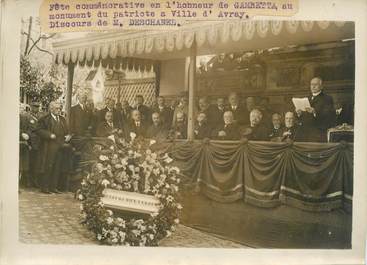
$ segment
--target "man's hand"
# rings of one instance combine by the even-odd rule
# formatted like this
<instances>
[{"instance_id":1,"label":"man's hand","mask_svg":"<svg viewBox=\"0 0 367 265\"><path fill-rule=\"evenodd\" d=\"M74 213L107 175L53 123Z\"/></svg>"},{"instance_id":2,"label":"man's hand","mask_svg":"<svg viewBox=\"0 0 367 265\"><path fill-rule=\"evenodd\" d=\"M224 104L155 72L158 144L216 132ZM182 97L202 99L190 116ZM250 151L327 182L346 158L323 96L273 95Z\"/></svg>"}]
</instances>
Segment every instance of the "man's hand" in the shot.
<instances>
[{"instance_id":1,"label":"man's hand","mask_svg":"<svg viewBox=\"0 0 367 265\"><path fill-rule=\"evenodd\" d=\"M117 133L118 131L118 129L114 129L113 128L112 133Z\"/></svg>"},{"instance_id":2,"label":"man's hand","mask_svg":"<svg viewBox=\"0 0 367 265\"><path fill-rule=\"evenodd\" d=\"M56 135L52 133L50 136L51 139L56 139Z\"/></svg>"},{"instance_id":3,"label":"man's hand","mask_svg":"<svg viewBox=\"0 0 367 265\"><path fill-rule=\"evenodd\" d=\"M23 139L27 141L28 139L29 141L29 135L25 133L22 133L21 135Z\"/></svg>"},{"instance_id":4,"label":"man's hand","mask_svg":"<svg viewBox=\"0 0 367 265\"><path fill-rule=\"evenodd\" d=\"M72 136L73 135L69 135L69 134L65 136L65 142L69 142L71 140Z\"/></svg>"},{"instance_id":5,"label":"man's hand","mask_svg":"<svg viewBox=\"0 0 367 265\"><path fill-rule=\"evenodd\" d=\"M301 116L302 112L302 110L301 109L297 109L296 112L297 116Z\"/></svg>"},{"instance_id":6,"label":"man's hand","mask_svg":"<svg viewBox=\"0 0 367 265\"><path fill-rule=\"evenodd\" d=\"M315 109L311 107L307 107L306 110L308 113L315 114Z\"/></svg>"},{"instance_id":7,"label":"man's hand","mask_svg":"<svg viewBox=\"0 0 367 265\"><path fill-rule=\"evenodd\" d=\"M218 132L218 136L222 137L226 136L226 132L222 130Z\"/></svg>"},{"instance_id":8,"label":"man's hand","mask_svg":"<svg viewBox=\"0 0 367 265\"><path fill-rule=\"evenodd\" d=\"M283 136L290 136L291 134L291 132L287 131L283 133Z\"/></svg>"}]
</instances>

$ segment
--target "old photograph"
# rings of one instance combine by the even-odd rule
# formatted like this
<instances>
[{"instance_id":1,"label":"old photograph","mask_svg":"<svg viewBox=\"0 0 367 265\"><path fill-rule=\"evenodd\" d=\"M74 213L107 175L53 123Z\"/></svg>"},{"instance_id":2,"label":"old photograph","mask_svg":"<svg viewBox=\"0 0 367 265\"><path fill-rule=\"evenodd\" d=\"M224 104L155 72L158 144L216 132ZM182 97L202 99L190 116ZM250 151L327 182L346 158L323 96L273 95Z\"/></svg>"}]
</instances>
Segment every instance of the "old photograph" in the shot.
<instances>
[{"instance_id":1,"label":"old photograph","mask_svg":"<svg viewBox=\"0 0 367 265\"><path fill-rule=\"evenodd\" d=\"M67 244L215 248L351 249L352 228L355 61L355 23L346 21L273 20L205 21L188 23L177 29L161 31L142 30L66 33L43 33L37 16L22 18L20 57L19 166L19 241L28 244Z\"/></svg>"}]
</instances>

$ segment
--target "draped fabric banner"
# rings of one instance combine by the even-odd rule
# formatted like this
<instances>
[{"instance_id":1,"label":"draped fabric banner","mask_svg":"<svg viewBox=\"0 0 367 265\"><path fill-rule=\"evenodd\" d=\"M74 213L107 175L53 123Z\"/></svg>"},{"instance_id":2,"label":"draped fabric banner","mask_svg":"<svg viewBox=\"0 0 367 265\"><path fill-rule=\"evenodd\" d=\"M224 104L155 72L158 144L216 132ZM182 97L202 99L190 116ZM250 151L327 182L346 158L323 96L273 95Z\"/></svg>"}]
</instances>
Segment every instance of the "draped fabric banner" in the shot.
<instances>
[{"instance_id":1,"label":"draped fabric banner","mask_svg":"<svg viewBox=\"0 0 367 265\"><path fill-rule=\"evenodd\" d=\"M290 205L301 209L313 211L326 211L342 207L351 209L353 189L353 145L344 143L337 144L331 143L301 143L241 142L205 141L203 142L181 143L171 144L167 150L180 166L185 175L200 183L201 191L211 199L221 202L233 202L241 198L247 203L262 207L272 207L282 204Z\"/></svg>"},{"instance_id":2,"label":"draped fabric banner","mask_svg":"<svg viewBox=\"0 0 367 265\"><path fill-rule=\"evenodd\" d=\"M262 207L273 207L283 204L311 211L326 211L343 207L347 210L351 209L353 190L353 144L341 143L284 143L244 141L213 141L206 140L190 142L168 142L156 144L151 147L156 151L166 152L172 157L183 173L187 177L194 183L198 183L203 194L216 201L228 203L240 200L250 204Z\"/></svg>"}]
</instances>

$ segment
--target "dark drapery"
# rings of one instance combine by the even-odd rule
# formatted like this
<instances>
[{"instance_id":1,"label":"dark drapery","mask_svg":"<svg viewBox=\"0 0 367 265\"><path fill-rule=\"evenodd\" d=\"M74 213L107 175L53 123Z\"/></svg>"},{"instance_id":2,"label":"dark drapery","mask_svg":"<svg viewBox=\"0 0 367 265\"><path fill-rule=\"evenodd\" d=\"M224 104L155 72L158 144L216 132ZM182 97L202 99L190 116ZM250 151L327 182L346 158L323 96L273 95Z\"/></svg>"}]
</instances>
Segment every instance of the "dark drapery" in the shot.
<instances>
[{"instance_id":1,"label":"dark drapery","mask_svg":"<svg viewBox=\"0 0 367 265\"><path fill-rule=\"evenodd\" d=\"M294 206L305 210L322 211L343 207L350 209L352 200L353 188L353 145L345 143L284 143L245 141L205 141L186 143L163 144L155 148L167 150L180 166L184 174L200 184L201 190L205 195L214 200L221 202L232 202L241 199L248 203L262 207L272 207L282 204Z\"/></svg>"},{"instance_id":2,"label":"dark drapery","mask_svg":"<svg viewBox=\"0 0 367 265\"><path fill-rule=\"evenodd\" d=\"M325 211L342 207L350 209L353 195L353 145L345 143L284 143L245 141L211 141L205 140L190 142L167 142L153 145L152 149L162 152L168 152L184 175L200 185L201 192L213 200L230 203L239 200L243 200L247 203L262 207L272 207L282 204L289 205L306 210L315 211Z\"/></svg>"}]
</instances>

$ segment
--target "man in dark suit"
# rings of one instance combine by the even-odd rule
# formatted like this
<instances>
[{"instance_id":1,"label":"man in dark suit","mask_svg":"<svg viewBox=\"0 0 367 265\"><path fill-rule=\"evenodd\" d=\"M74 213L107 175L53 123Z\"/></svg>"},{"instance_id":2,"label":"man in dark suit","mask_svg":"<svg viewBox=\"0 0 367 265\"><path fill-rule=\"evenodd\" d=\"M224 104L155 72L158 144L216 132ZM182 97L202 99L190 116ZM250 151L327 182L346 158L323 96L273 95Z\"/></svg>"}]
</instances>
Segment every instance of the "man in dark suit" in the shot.
<instances>
[{"instance_id":1,"label":"man in dark suit","mask_svg":"<svg viewBox=\"0 0 367 265\"><path fill-rule=\"evenodd\" d=\"M245 129L244 136L249 140L260 141L264 141L268 140L268 136L266 126L263 125L262 120L262 115L261 111L257 109L253 109L250 113L250 126Z\"/></svg>"},{"instance_id":2,"label":"man in dark suit","mask_svg":"<svg viewBox=\"0 0 367 265\"><path fill-rule=\"evenodd\" d=\"M335 124L336 126L344 124L353 125L354 123L354 108L352 104L348 104L346 103L342 104L338 103L336 106L336 120Z\"/></svg>"},{"instance_id":3,"label":"man in dark suit","mask_svg":"<svg viewBox=\"0 0 367 265\"><path fill-rule=\"evenodd\" d=\"M125 136L129 141L131 138L131 134L134 133L136 138L146 138L147 126L145 123L142 119L142 115L141 114L138 110L134 109L131 113L131 120L127 125L125 128Z\"/></svg>"},{"instance_id":4,"label":"man in dark suit","mask_svg":"<svg viewBox=\"0 0 367 265\"><path fill-rule=\"evenodd\" d=\"M157 99L157 106L151 111L159 113L160 120L163 126L167 127L165 128L169 128L171 127L172 119L172 112L171 108L167 107L165 102L165 98L163 96L159 96Z\"/></svg>"},{"instance_id":5,"label":"man in dark suit","mask_svg":"<svg viewBox=\"0 0 367 265\"><path fill-rule=\"evenodd\" d=\"M223 115L225 111L225 101L223 97L218 97L217 100L216 104L209 107L207 121L210 127L213 128L217 127L218 126L223 125Z\"/></svg>"},{"instance_id":6,"label":"man in dark suit","mask_svg":"<svg viewBox=\"0 0 367 265\"><path fill-rule=\"evenodd\" d=\"M95 109L93 100L92 99L88 99L85 105L85 110L87 114L89 127L88 126L88 130L91 136L95 136L96 134L96 130L98 125L99 119L98 114L99 116L99 112Z\"/></svg>"},{"instance_id":7,"label":"man in dark suit","mask_svg":"<svg viewBox=\"0 0 367 265\"><path fill-rule=\"evenodd\" d=\"M237 140L241 139L240 128L238 124L234 122L234 117L232 112L230 111L226 111L223 116L224 123L215 130L214 131L212 135L212 138L220 140Z\"/></svg>"},{"instance_id":8,"label":"man in dark suit","mask_svg":"<svg viewBox=\"0 0 367 265\"><path fill-rule=\"evenodd\" d=\"M206 115L204 112L200 112L197 116L196 124L195 125L194 129L195 139L200 139L209 138L211 134L211 128L208 123L207 120Z\"/></svg>"},{"instance_id":9,"label":"man in dark suit","mask_svg":"<svg viewBox=\"0 0 367 265\"><path fill-rule=\"evenodd\" d=\"M328 95L323 92L322 79L318 77L316 77L311 80L310 84L310 88L311 94L309 97L309 101L311 106L304 111L300 110L296 110L298 116L302 124L303 129L308 131L307 132L308 137L307 141L319 142L323 142L327 141L327 129L334 126L333 125L335 122L335 111L332 97Z\"/></svg>"},{"instance_id":10,"label":"man in dark suit","mask_svg":"<svg viewBox=\"0 0 367 265\"><path fill-rule=\"evenodd\" d=\"M110 98L106 98L105 101L106 107L98 112L98 124L99 124L104 121L105 121L105 115L108 111L113 113L113 121L114 125L116 128L120 128L122 127L119 120L119 115L114 107L115 107L115 100L114 100Z\"/></svg>"},{"instance_id":11,"label":"man in dark suit","mask_svg":"<svg viewBox=\"0 0 367 265\"><path fill-rule=\"evenodd\" d=\"M131 114L132 108L129 104L127 100L123 100L121 103L117 103L116 106L116 110L118 111L119 115L120 123L124 126L129 122L131 118Z\"/></svg>"},{"instance_id":12,"label":"man in dark suit","mask_svg":"<svg viewBox=\"0 0 367 265\"><path fill-rule=\"evenodd\" d=\"M186 115L182 112L178 112L176 113L175 122L170 131L169 137L172 139L186 139L187 137L187 122Z\"/></svg>"},{"instance_id":13,"label":"man in dark suit","mask_svg":"<svg viewBox=\"0 0 367 265\"><path fill-rule=\"evenodd\" d=\"M157 141L162 141L168 138L168 129L166 125L164 124L163 123L161 119L160 113L156 112L155 111L152 115L152 123L148 128L146 133L146 137L150 139L153 139Z\"/></svg>"},{"instance_id":14,"label":"man in dark suit","mask_svg":"<svg viewBox=\"0 0 367 265\"><path fill-rule=\"evenodd\" d=\"M98 127L97 128L96 135L99 137L107 137L114 134L119 132L119 130L121 134L121 130L119 129L115 127L113 120L113 113L112 111L108 111L105 115L105 121L99 123Z\"/></svg>"},{"instance_id":15,"label":"man in dark suit","mask_svg":"<svg viewBox=\"0 0 367 265\"><path fill-rule=\"evenodd\" d=\"M241 126L248 124L249 124L248 115L249 112L248 112L246 108L241 105L240 106L240 101L238 95L235 93L231 93L228 98L229 104L228 110L232 112L233 113L234 121L235 123L236 121L238 125Z\"/></svg>"},{"instance_id":16,"label":"man in dark suit","mask_svg":"<svg viewBox=\"0 0 367 265\"><path fill-rule=\"evenodd\" d=\"M289 111L285 113L285 127L283 128L282 137L282 141L286 141L288 139L295 141L300 141L301 139L301 135L300 128L297 126L295 121L296 119L294 112Z\"/></svg>"},{"instance_id":17,"label":"man in dark suit","mask_svg":"<svg viewBox=\"0 0 367 265\"><path fill-rule=\"evenodd\" d=\"M30 162L29 173L31 185L35 187L39 187L40 180L39 171L39 160L40 142L40 138L36 131L40 117L39 109L40 105L38 102L31 102L30 105L30 111L27 116L27 120L29 132L30 153Z\"/></svg>"},{"instance_id":18,"label":"man in dark suit","mask_svg":"<svg viewBox=\"0 0 367 265\"><path fill-rule=\"evenodd\" d=\"M57 188L62 177L62 173L64 172L66 163L70 163L66 160L71 158L69 156L64 154L66 150L71 137L69 133L66 121L60 114L61 112L61 104L54 101L49 104L50 113L40 119L38 123L37 132L41 138L41 144L40 169L42 176L41 191L44 193L60 193Z\"/></svg>"},{"instance_id":19,"label":"man in dark suit","mask_svg":"<svg viewBox=\"0 0 367 265\"><path fill-rule=\"evenodd\" d=\"M268 136L269 140L274 141L280 141L282 138L283 129L282 122L282 115L279 113L273 113L272 116L272 126L269 131Z\"/></svg>"},{"instance_id":20,"label":"man in dark suit","mask_svg":"<svg viewBox=\"0 0 367 265\"><path fill-rule=\"evenodd\" d=\"M135 100L135 105L134 109L139 111L140 112L141 120L146 124L151 124L151 111L149 107L145 105L144 104L144 99L142 95L136 95Z\"/></svg>"},{"instance_id":21,"label":"man in dark suit","mask_svg":"<svg viewBox=\"0 0 367 265\"><path fill-rule=\"evenodd\" d=\"M70 126L70 131L73 135L78 136L84 136L89 132L90 126L90 121L87 110L86 106L87 100L87 95L84 93L82 93L77 95L78 102L79 103L71 108L70 121L69 128Z\"/></svg>"}]
</instances>

